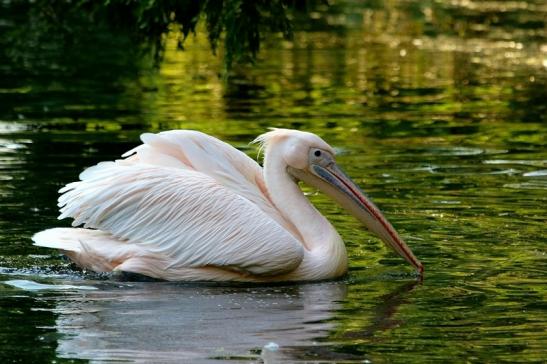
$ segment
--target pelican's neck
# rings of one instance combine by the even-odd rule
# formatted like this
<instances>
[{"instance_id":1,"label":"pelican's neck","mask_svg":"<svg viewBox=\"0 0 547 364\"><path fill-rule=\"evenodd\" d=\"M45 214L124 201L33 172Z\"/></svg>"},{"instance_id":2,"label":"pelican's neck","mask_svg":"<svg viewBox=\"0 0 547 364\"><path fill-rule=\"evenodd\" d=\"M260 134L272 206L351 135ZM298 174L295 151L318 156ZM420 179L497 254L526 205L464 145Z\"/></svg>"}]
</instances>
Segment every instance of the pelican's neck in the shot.
<instances>
[{"instance_id":1,"label":"pelican's neck","mask_svg":"<svg viewBox=\"0 0 547 364\"><path fill-rule=\"evenodd\" d=\"M297 184L289 174L287 170L287 164L274 148L270 148L265 152L264 169L264 178L271 200L280 213L299 234L298 238L305 247L303 260L297 269L287 274L283 279L292 280L315 280L336 278L346 273L347 269L347 255L345 246L340 236L327 219L319 213L304 195Z\"/></svg>"},{"instance_id":2,"label":"pelican's neck","mask_svg":"<svg viewBox=\"0 0 547 364\"><path fill-rule=\"evenodd\" d=\"M264 175L265 181L271 200L282 215L287 220L293 225L300 235L303 244L308 251L322 250L330 248L330 245L341 243L341 239L336 231L327 219L319 213L304 195L297 184L288 173L285 161L281 158L275 158L267 153L264 163Z\"/></svg>"}]
</instances>

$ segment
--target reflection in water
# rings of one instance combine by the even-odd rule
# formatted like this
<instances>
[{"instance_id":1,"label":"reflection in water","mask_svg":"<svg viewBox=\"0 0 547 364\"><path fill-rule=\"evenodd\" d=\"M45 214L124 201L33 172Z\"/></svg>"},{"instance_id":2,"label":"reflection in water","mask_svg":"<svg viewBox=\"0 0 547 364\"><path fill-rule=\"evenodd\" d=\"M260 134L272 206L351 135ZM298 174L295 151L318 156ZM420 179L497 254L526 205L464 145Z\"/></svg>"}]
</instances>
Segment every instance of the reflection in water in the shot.
<instances>
[{"instance_id":1,"label":"reflection in water","mask_svg":"<svg viewBox=\"0 0 547 364\"><path fill-rule=\"evenodd\" d=\"M313 339L324 336L334 324L328 321L346 295L346 283L331 283L273 288L231 288L178 285L166 283L126 283L103 288L99 291L71 300L60 300L55 311L59 313L56 323L57 330L63 335L58 347L59 356L67 358L83 358L99 360L115 359L168 360L186 360L211 357L249 356L249 350L259 350L266 344L274 342L280 346L278 355L287 347L310 344Z\"/></svg>"},{"instance_id":2,"label":"reflection in water","mask_svg":"<svg viewBox=\"0 0 547 364\"><path fill-rule=\"evenodd\" d=\"M398 287L396 290L383 295L378 298L378 303L373 309L373 315L369 324L364 327L357 327L343 332L340 336L346 339L363 339L373 337L378 331L385 331L395 327L404 322L393 318L400 306L405 304L407 295L416 287L419 282L417 281L411 281Z\"/></svg>"},{"instance_id":3,"label":"reflection in water","mask_svg":"<svg viewBox=\"0 0 547 364\"><path fill-rule=\"evenodd\" d=\"M61 337L58 343L57 354L64 358L80 358L96 360L151 360L172 361L204 359L257 358L259 354L268 361L310 358L320 353L322 360L341 358L348 360L358 360L356 356L334 352L324 340L330 332L336 330L335 313L342 308L347 295L348 285L344 282L333 282L296 286L250 287L231 287L205 286L164 283L121 283L110 282L101 284L100 289L80 296L59 298L53 311L58 315L55 326ZM404 297L417 283L413 282L398 287L395 291L381 297L368 326L362 329L363 335L371 335L376 331L390 329L393 325L392 316L404 301Z\"/></svg>"}]
</instances>

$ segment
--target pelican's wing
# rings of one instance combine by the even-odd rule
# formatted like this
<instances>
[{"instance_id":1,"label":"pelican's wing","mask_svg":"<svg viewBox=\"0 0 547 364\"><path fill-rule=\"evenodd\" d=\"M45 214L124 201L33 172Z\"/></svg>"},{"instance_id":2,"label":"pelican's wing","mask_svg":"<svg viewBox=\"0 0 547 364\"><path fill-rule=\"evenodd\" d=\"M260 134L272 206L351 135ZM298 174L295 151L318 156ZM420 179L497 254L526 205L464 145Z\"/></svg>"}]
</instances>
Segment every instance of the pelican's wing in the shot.
<instances>
[{"instance_id":1,"label":"pelican's wing","mask_svg":"<svg viewBox=\"0 0 547 364\"><path fill-rule=\"evenodd\" d=\"M283 225L287 225L269 198L263 177L262 168L244 153L230 145L218 139L203 133L191 130L171 130L156 134L146 133L141 135L142 144L124 154L126 163L149 164L167 166L192 170L208 175L222 185L250 201L267 214Z\"/></svg>"},{"instance_id":2,"label":"pelican's wing","mask_svg":"<svg viewBox=\"0 0 547 364\"><path fill-rule=\"evenodd\" d=\"M112 234L116 239L140 246L151 254L165 256L170 263L169 268L194 267L219 267L261 275L272 275L291 271L299 265L303 256L302 246L290 233L253 203L220 184L210 176L188 169L139 163L118 162L102 162L81 174L81 181L72 183L61 189L62 195L59 199L61 218L70 217L74 218L72 225L98 229Z\"/></svg>"}]
</instances>

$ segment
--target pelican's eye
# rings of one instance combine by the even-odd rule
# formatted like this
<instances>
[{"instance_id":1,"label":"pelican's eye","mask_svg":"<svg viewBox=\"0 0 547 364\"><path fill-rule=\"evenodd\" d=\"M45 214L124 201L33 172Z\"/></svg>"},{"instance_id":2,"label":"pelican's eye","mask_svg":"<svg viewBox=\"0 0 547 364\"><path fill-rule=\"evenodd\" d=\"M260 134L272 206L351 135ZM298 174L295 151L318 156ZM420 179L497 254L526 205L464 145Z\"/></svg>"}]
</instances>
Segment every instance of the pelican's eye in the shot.
<instances>
[{"instance_id":1,"label":"pelican's eye","mask_svg":"<svg viewBox=\"0 0 547 364\"><path fill-rule=\"evenodd\" d=\"M311 148L309 152L309 162L310 164L319 165L324 167L328 165L333 162L334 159L332 155L327 151L321 149L315 148Z\"/></svg>"}]
</instances>

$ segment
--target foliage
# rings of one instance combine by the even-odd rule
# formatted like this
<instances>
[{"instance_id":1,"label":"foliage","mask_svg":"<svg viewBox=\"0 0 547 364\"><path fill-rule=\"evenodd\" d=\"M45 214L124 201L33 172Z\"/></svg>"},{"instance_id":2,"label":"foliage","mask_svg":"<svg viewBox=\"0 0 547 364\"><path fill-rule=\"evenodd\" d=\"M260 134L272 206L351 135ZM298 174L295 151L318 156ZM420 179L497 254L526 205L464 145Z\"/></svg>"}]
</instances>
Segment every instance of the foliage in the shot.
<instances>
[{"instance_id":1,"label":"foliage","mask_svg":"<svg viewBox=\"0 0 547 364\"><path fill-rule=\"evenodd\" d=\"M147 1L131 0L79 0L71 2L59 0L39 0L32 6L67 32L75 31L74 22L69 22L75 14L82 14L89 20L96 24L107 24L114 29L125 30L134 37L137 42L146 44L153 48L157 57L161 57L166 33L176 28L181 31L178 46L182 49L189 34L195 33L199 23L203 22L214 54L220 48L219 44L223 42L225 66L228 70L233 63L253 62L260 47L260 43L264 33L271 32L280 34L287 39L293 34L288 12L295 8L286 0L206 0L202 1L188 0L151 0Z\"/></svg>"}]
</instances>

